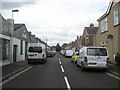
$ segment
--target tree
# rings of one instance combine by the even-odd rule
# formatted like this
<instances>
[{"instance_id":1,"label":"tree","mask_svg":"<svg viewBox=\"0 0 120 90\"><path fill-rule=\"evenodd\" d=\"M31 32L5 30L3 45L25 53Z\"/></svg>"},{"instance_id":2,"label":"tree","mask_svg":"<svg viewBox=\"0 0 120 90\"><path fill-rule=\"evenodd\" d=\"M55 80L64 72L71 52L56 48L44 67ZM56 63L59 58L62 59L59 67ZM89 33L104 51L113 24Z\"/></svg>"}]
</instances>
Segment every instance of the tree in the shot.
<instances>
[{"instance_id":1,"label":"tree","mask_svg":"<svg viewBox=\"0 0 120 90\"><path fill-rule=\"evenodd\" d=\"M68 44L66 43L65 42L62 46L63 51L64 50Z\"/></svg>"},{"instance_id":2,"label":"tree","mask_svg":"<svg viewBox=\"0 0 120 90\"><path fill-rule=\"evenodd\" d=\"M58 42L56 46L56 50L58 53L61 49L61 47Z\"/></svg>"}]
</instances>

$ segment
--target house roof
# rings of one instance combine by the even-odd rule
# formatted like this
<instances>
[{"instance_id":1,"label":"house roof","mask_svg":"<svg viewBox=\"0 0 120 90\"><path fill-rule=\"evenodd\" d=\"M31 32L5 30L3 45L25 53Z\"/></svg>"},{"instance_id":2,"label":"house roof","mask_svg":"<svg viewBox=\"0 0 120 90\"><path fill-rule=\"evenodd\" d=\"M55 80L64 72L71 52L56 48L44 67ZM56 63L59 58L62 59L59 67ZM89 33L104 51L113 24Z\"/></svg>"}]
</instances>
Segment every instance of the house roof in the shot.
<instances>
[{"instance_id":1,"label":"house roof","mask_svg":"<svg viewBox=\"0 0 120 90\"><path fill-rule=\"evenodd\" d=\"M85 27L85 31L86 30L88 34L96 34L98 29L98 27Z\"/></svg>"},{"instance_id":2,"label":"house roof","mask_svg":"<svg viewBox=\"0 0 120 90\"><path fill-rule=\"evenodd\" d=\"M110 0L108 8L105 14L103 15L98 19L96 20L99 21L105 17L109 14L113 4L114 0Z\"/></svg>"},{"instance_id":3,"label":"house roof","mask_svg":"<svg viewBox=\"0 0 120 90\"><path fill-rule=\"evenodd\" d=\"M14 24L14 31L18 29L24 25L26 24Z\"/></svg>"}]
</instances>

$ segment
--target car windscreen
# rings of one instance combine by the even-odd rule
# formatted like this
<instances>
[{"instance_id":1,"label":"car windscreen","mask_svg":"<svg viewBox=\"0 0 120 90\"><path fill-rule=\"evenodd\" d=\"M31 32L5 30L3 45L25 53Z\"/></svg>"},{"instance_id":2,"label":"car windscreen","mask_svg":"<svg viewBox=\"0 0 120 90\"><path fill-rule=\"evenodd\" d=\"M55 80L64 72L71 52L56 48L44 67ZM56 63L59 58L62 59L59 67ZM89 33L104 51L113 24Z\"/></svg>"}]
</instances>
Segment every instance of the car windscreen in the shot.
<instances>
[{"instance_id":1,"label":"car windscreen","mask_svg":"<svg viewBox=\"0 0 120 90\"><path fill-rule=\"evenodd\" d=\"M29 47L29 50L27 51L31 52L35 52L42 53L42 47Z\"/></svg>"},{"instance_id":2,"label":"car windscreen","mask_svg":"<svg viewBox=\"0 0 120 90\"><path fill-rule=\"evenodd\" d=\"M107 52L105 48L88 48L87 51L87 55L94 56L107 56Z\"/></svg>"},{"instance_id":3,"label":"car windscreen","mask_svg":"<svg viewBox=\"0 0 120 90\"><path fill-rule=\"evenodd\" d=\"M73 53L73 51L71 50L67 50L66 53Z\"/></svg>"}]
</instances>

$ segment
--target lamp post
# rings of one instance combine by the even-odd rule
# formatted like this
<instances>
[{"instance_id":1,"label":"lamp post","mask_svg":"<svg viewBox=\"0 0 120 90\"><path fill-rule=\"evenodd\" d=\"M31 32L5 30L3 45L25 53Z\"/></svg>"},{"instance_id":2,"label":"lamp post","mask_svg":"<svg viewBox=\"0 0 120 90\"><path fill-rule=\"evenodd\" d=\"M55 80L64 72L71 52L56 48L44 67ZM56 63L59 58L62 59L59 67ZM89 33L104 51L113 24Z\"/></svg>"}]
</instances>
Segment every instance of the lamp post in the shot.
<instances>
[{"instance_id":1,"label":"lamp post","mask_svg":"<svg viewBox=\"0 0 120 90\"><path fill-rule=\"evenodd\" d=\"M10 63L13 63L13 38L14 26L13 13L15 12L19 12L19 10L15 9L17 10L12 10L12 24L11 31L10 44Z\"/></svg>"},{"instance_id":2,"label":"lamp post","mask_svg":"<svg viewBox=\"0 0 120 90\"><path fill-rule=\"evenodd\" d=\"M47 52L47 43L48 39L46 39L46 54Z\"/></svg>"}]
</instances>

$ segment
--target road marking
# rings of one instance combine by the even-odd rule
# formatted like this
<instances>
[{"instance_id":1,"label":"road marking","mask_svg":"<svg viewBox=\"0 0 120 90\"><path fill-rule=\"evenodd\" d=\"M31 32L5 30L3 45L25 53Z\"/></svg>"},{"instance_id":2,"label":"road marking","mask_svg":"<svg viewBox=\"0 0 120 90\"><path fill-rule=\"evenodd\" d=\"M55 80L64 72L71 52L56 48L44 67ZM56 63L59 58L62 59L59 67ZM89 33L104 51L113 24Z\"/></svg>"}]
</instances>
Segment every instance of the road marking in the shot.
<instances>
[{"instance_id":1,"label":"road marking","mask_svg":"<svg viewBox=\"0 0 120 90\"><path fill-rule=\"evenodd\" d=\"M33 66L29 67L18 73L12 76L6 80L2 82L0 82L0 86L4 85L5 84L14 79L14 78L27 71L31 68L33 68L31 67Z\"/></svg>"},{"instance_id":2,"label":"road marking","mask_svg":"<svg viewBox=\"0 0 120 90\"><path fill-rule=\"evenodd\" d=\"M71 89L70 85L66 76L64 76L65 82L67 86L67 89L70 90L71 90ZM59 58L59 63L60 63L62 72L64 73L65 71L62 65L61 64L62 64L60 59Z\"/></svg>"},{"instance_id":3,"label":"road marking","mask_svg":"<svg viewBox=\"0 0 120 90\"><path fill-rule=\"evenodd\" d=\"M62 64L60 58L59 61L60 66Z\"/></svg>"},{"instance_id":4,"label":"road marking","mask_svg":"<svg viewBox=\"0 0 120 90\"><path fill-rule=\"evenodd\" d=\"M116 72L112 71L108 71L110 72L120 76L120 74Z\"/></svg>"},{"instance_id":5,"label":"road marking","mask_svg":"<svg viewBox=\"0 0 120 90\"><path fill-rule=\"evenodd\" d=\"M60 60L59 62L60 66L62 64Z\"/></svg>"},{"instance_id":6,"label":"road marking","mask_svg":"<svg viewBox=\"0 0 120 90\"><path fill-rule=\"evenodd\" d=\"M61 69L63 73L64 71L63 66L61 64Z\"/></svg>"},{"instance_id":7,"label":"road marking","mask_svg":"<svg viewBox=\"0 0 120 90\"><path fill-rule=\"evenodd\" d=\"M67 87L68 90L71 90L70 85L66 76L64 77Z\"/></svg>"},{"instance_id":8,"label":"road marking","mask_svg":"<svg viewBox=\"0 0 120 90\"><path fill-rule=\"evenodd\" d=\"M60 62L60 59L59 60Z\"/></svg>"},{"instance_id":9,"label":"road marking","mask_svg":"<svg viewBox=\"0 0 120 90\"><path fill-rule=\"evenodd\" d=\"M13 74L18 72L19 71L23 70L25 68L29 66L27 66L22 68L21 68L5 76L0 78L0 80L1 80Z\"/></svg>"},{"instance_id":10,"label":"road marking","mask_svg":"<svg viewBox=\"0 0 120 90\"><path fill-rule=\"evenodd\" d=\"M111 74L107 72L106 74L108 74L108 75L117 79L120 80L120 78Z\"/></svg>"}]
</instances>

